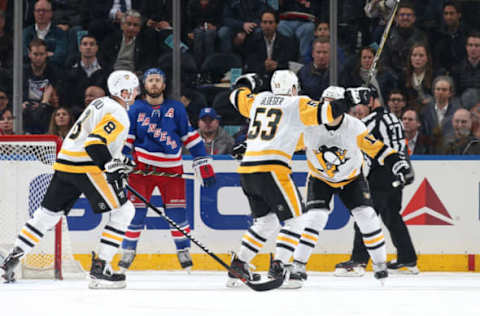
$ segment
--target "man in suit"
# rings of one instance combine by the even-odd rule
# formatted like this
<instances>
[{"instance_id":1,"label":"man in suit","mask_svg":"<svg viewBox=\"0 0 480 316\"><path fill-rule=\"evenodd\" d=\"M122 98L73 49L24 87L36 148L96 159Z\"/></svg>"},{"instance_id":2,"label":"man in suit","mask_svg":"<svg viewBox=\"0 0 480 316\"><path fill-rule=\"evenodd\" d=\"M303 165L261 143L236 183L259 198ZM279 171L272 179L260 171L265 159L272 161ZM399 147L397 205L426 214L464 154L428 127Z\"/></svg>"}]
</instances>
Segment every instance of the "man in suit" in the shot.
<instances>
[{"instance_id":1,"label":"man in suit","mask_svg":"<svg viewBox=\"0 0 480 316\"><path fill-rule=\"evenodd\" d=\"M269 83L272 75L274 71L282 69L288 69L288 61L297 61L298 51L298 46L295 39L286 37L277 32L278 14L270 8L262 12L260 25L262 31L254 34L248 38L245 45L246 59L245 63L246 67L246 72L255 72L264 79L264 83ZM293 40L294 45L291 44ZM267 88L267 84L264 88Z\"/></svg>"},{"instance_id":2,"label":"man in suit","mask_svg":"<svg viewBox=\"0 0 480 316\"><path fill-rule=\"evenodd\" d=\"M420 130L421 125L417 111L413 108L407 108L401 117L404 128L406 144L409 155L416 154L424 155L425 154L431 154L431 142L429 138L423 134Z\"/></svg>"},{"instance_id":3,"label":"man in suit","mask_svg":"<svg viewBox=\"0 0 480 316\"><path fill-rule=\"evenodd\" d=\"M458 105L451 102L451 98L453 95L453 82L451 78L447 76L437 76L434 80L432 85L434 100L428 104L421 114L423 131L425 135L432 137L435 147L439 148L443 147L445 138L453 134L452 117L454 113L459 107Z\"/></svg>"}]
</instances>

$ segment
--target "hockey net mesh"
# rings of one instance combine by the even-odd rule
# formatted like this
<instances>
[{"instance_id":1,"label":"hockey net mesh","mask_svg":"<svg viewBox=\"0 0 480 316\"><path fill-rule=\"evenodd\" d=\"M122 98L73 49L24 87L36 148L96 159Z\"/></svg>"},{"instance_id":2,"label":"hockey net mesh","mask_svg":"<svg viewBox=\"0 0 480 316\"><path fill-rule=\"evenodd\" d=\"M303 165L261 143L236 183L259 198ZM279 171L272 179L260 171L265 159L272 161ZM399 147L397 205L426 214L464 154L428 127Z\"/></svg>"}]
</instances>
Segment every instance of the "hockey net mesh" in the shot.
<instances>
[{"instance_id":1,"label":"hockey net mesh","mask_svg":"<svg viewBox=\"0 0 480 316\"><path fill-rule=\"evenodd\" d=\"M53 175L53 164L56 158L57 144L55 137L36 138L32 137L6 138L0 136L0 181L4 181L4 190L0 190L0 211L3 219L0 224L0 248L8 250L12 247L16 237L26 221L32 216L34 212L40 205ZM71 242L69 236L66 218L63 217L60 225L47 232L44 237L31 252L22 259L21 272L23 278L55 278L55 244L61 242L61 271L64 277L79 277L83 275L80 264L74 260ZM55 230L62 230L57 236L61 236L59 240L55 240Z\"/></svg>"}]
</instances>

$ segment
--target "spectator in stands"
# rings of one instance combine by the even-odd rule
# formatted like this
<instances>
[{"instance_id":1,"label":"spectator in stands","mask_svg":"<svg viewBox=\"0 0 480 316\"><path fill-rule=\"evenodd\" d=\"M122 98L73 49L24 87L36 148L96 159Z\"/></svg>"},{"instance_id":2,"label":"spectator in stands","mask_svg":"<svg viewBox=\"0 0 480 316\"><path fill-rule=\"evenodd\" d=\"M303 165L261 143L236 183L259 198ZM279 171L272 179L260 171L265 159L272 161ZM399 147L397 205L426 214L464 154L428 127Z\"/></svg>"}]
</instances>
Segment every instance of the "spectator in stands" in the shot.
<instances>
[{"instance_id":1,"label":"spectator in stands","mask_svg":"<svg viewBox=\"0 0 480 316\"><path fill-rule=\"evenodd\" d=\"M472 92L476 92L477 97L479 95L480 85L480 32L472 32L467 36L466 49L467 56L455 67L453 69L452 73L457 91L457 95L461 97L463 106L470 109L477 100L472 104L468 104L468 99Z\"/></svg>"},{"instance_id":2,"label":"spectator in stands","mask_svg":"<svg viewBox=\"0 0 480 316\"><path fill-rule=\"evenodd\" d=\"M2 110L0 110L0 135L11 135L15 134L13 131L13 114L11 109L9 108L5 108Z\"/></svg>"},{"instance_id":3,"label":"spectator in stands","mask_svg":"<svg viewBox=\"0 0 480 316\"><path fill-rule=\"evenodd\" d=\"M271 76L275 70L284 69L289 69L288 61L297 61L298 55L297 45L292 45L292 39L284 36L277 32L278 14L271 9L267 9L262 13L260 22L261 32L256 33L249 37L245 45L246 56L245 57L245 66L246 72L254 72L264 78L264 88L269 88Z\"/></svg>"},{"instance_id":4,"label":"spectator in stands","mask_svg":"<svg viewBox=\"0 0 480 316\"><path fill-rule=\"evenodd\" d=\"M203 139L205 144L207 154L211 155L226 154L230 154L234 143L234 139L220 126L219 117L214 109L210 107L206 107L201 110L199 116L198 127L198 131L200 135Z\"/></svg>"},{"instance_id":5,"label":"spectator in stands","mask_svg":"<svg viewBox=\"0 0 480 316\"><path fill-rule=\"evenodd\" d=\"M392 90L391 90L388 96L387 101L388 108L396 117L400 119L402 118L402 114L406 105L406 98L404 94L401 90L396 89Z\"/></svg>"},{"instance_id":6,"label":"spectator in stands","mask_svg":"<svg viewBox=\"0 0 480 316\"><path fill-rule=\"evenodd\" d=\"M41 39L45 41L47 48L47 55L50 61L61 67L64 65L67 51L67 34L52 22L52 6L50 2L46 0L40 0L35 3L34 16L35 24L25 28L23 32L23 40L24 54L25 60L28 56L28 49L30 42L34 39Z\"/></svg>"},{"instance_id":7,"label":"spectator in stands","mask_svg":"<svg viewBox=\"0 0 480 316\"><path fill-rule=\"evenodd\" d=\"M220 40L220 51L227 53L232 52L232 43L237 47L242 47L247 36L255 32L259 32L260 21L262 12L268 7L264 2L256 0L224 0L223 24L218 31L218 36Z\"/></svg>"},{"instance_id":8,"label":"spectator in stands","mask_svg":"<svg viewBox=\"0 0 480 316\"><path fill-rule=\"evenodd\" d=\"M454 137L448 141L446 145L445 150L442 154L453 155L480 155L480 139L476 137L472 134L472 122L471 113L465 109L461 108L456 110L454 114L452 119L452 123L454 131Z\"/></svg>"},{"instance_id":9,"label":"spectator in stands","mask_svg":"<svg viewBox=\"0 0 480 316\"><path fill-rule=\"evenodd\" d=\"M183 88L181 95L180 100L184 105L187 111L188 116L193 127L198 129L198 117L201 110L205 106L206 100L204 96L199 92L192 89L187 89Z\"/></svg>"},{"instance_id":10,"label":"spectator in stands","mask_svg":"<svg viewBox=\"0 0 480 316\"><path fill-rule=\"evenodd\" d=\"M362 119L367 116L369 115L370 111L368 106L367 105L359 104L354 106L350 109L349 114L361 120Z\"/></svg>"},{"instance_id":11,"label":"spectator in stands","mask_svg":"<svg viewBox=\"0 0 480 316\"><path fill-rule=\"evenodd\" d=\"M454 87L452 79L447 76L437 76L433 82L433 101L427 105L421 114L422 127L425 135L432 137L433 144L437 149L441 148L449 136L453 135L452 116L459 107L457 104L450 102L454 92Z\"/></svg>"},{"instance_id":12,"label":"spectator in stands","mask_svg":"<svg viewBox=\"0 0 480 316\"><path fill-rule=\"evenodd\" d=\"M431 40L433 36L434 49L433 50L434 54L433 58L437 67L441 67L451 71L453 66L460 63L465 58L466 54L465 49L467 28L463 23L461 19L462 15L460 6L457 2L447 1L443 6L443 22L438 34L432 35Z\"/></svg>"},{"instance_id":13,"label":"spectator in stands","mask_svg":"<svg viewBox=\"0 0 480 316\"><path fill-rule=\"evenodd\" d=\"M134 72L140 72L149 67L154 63L154 59L156 55L154 43L148 40L145 28L141 28L141 16L139 12L134 10L129 10L123 15L121 25L121 32L116 32L105 40L101 48L102 59L105 63L105 68L116 70L128 70Z\"/></svg>"},{"instance_id":14,"label":"spectator in stands","mask_svg":"<svg viewBox=\"0 0 480 316\"><path fill-rule=\"evenodd\" d=\"M408 105L414 107L420 114L426 105L432 101L431 93L432 89L433 71L431 55L426 44L422 43L416 43L411 46L408 56L408 62L405 70L402 74L400 86L405 91Z\"/></svg>"},{"instance_id":15,"label":"spectator in stands","mask_svg":"<svg viewBox=\"0 0 480 316\"><path fill-rule=\"evenodd\" d=\"M401 120L403 124L407 149L409 155L416 154L431 154L431 142L430 138L424 135L421 131L421 124L418 113L414 108L406 108L401 117Z\"/></svg>"},{"instance_id":16,"label":"spectator in stands","mask_svg":"<svg viewBox=\"0 0 480 316\"><path fill-rule=\"evenodd\" d=\"M472 133L475 137L480 138L480 102L479 102L474 106L472 107L470 111L472 116ZM1 110L1 106L0 108Z\"/></svg>"},{"instance_id":17,"label":"spectator in stands","mask_svg":"<svg viewBox=\"0 0 480 316\"><path fill-rule=\"evenodd\" d=\"M364 7L364 11L367 17L373 19L377 19L374 23L372 31L371 39L378 44L381 40L381 37L394 5L395 5L396 0L367 0L367 1Z\"/></svg>"},{"instance_id":18,"label":"spectator in stands","mask_svg":"<svg viewBox=\"0 0 480 316\"><path fill-rule=\"evenodd\" d=\"M25 133L30 134L44 134L48 131L50 119L52 114L55 109L59 107L59 98L55 88L51 85L48 85L45 90L41 102L24 102L22 106L23 106L23 128Z\"/></svg>"},{"instance_id":19,"label":"spectator in stands","mask_svg":"<svg viewBox=\"0 0 480 316\"><path fill-rule=\"evenodd\" d=\"M73 122L75 122L87 106L94 100L98 98L106 96L104 88L99 86L92 85L88 87L87 87L84 92L84 97L83 95L80 99L84 102L82 104L74 105L71 109L72 118Z\"/></svg>"},{"instance_id":20,"label":"spectator in stands","mask_svg":"<svg viewBox=\"0 0 480 316\"><path fill-rule=\"evenodd\" d=\"M72 56L67 64L65 76L62 81L63 83L62 88L64 105L71 107L83 105L82 98L86 88L93 85L102 87L106 87L106 78L110 72L97 57L98 47L96 39L91 35L84 35L81 39L79 48L80 56Z\"/></svg>"},{"instance_id":21,"label":"spectator in stands","mask_svg":"<svg viewBox=\"0 0 480 316\"><path fill-rule=\"evenodd\" d=\"M328 38L324 37L313 40L312 46L312 53L313 61L304 66L298 73L298 76L302 93L313 99L319 100L324 89L326 89L329 85L329 69L330 47L330 42Z\"/></svg>"},{"instance_id":22,"label":"spectator in stands","mask_svg":"<svg viewBox=\"0 0 480 316\"><path fill-rule=\"evenodd\" d=\"M81 12L81 8L83 4L84 6L83 0L71 0L67 1L63 0L50 0L54 9L52 19L59 28L66 32L70 30L72 27L81 25L82 21Z\"/></svg>"},{"instance_id":23,"label":"spectator in stands","mask_svg":"<svg viewBox=\"0 0 480 316\"><path fill-rule=\"evenodd\" d=\"M398 75L406 68L409 52L414 43L419 42L428 43L428 39L425 33L416 27L415 26L416 17L413 5L409 2L401 2L398 8L396 18L396 25L394 25L390 31L389 37L385 44L384 50L382 53L381 58L383 65L393 69Z\"/></svg>"},{"instance_id":24,"label":"spectator in stands","mask_svg":"<svg viewBox=\"0 0 480 316\"><path fill-rule=\"evenodd\" d=\"M287 37L295 37L299 43L300 59L301 63L307 63L311 61L311 46L314 36L315 24L314 24L316 13L312 5L313 1L281 1L279 9L281 20L278 24L278 32Z\"/></svg>"},{"instance_id":25,"label":"spectator in stands","mask_svg":"<svg viewBox=\"0 0 480 316\"><path fill-rule=\"evenodd\" d=\"M329 21L327 20L320 20L316 25L314 34L314 38L322 38L320 37L330 38L330 30ZM345 52L343 48L341 47L339 42L337 42L337 59L340 66L342 68L345 62ZM312 61L312 57L311 53L312 51L312 47L310 44L308 53L309 55L308 60L304 61L305 64L310 62Z\"/></svg>"},{"instance_id":26,"label":"spectator in stands","mask_svg":"<svg viewBox=\"0 0 480 316\"><path fill-rule=\"evenodd\" d=\"M353 69L345 68L341 73L339 77L339 82L341 86L348 87L352 87L365 85L367 83L375 54L375 50L370 47L363 47L358 55L356 64ZM381 64L377 64L377 68L375 73L369 83L374 86L379 94L379 99L382 104L385 104L385 98L394 87L397 86L397 80L389 69L385 69Z\"/></svg>"},{"instance_id":27,"label":"spectator in stands","mask_svg":"<svg viewBox=\"0 0 480 316\"><path fill-rule=\"evenodd\" d=\"M193 42L193 53L198 66L201 66L206 56L213 54L215 51L215 42L218 28L222 20L223 7L221 2L217 0L191 0L188 2L187 13L187 17L189 24L187 27L189 39Z\"/></svg>"},{"instance_id":28,"label":"spectator in stands","mask_svg":"<svg viewBox=\"0 0 480 316\"><path fill-rule=\"evenodd\" d=\"M9 99L8 97L7 90L3 88L0 88L0 111L1 111L7 108L11 108L11 106L9 106Z\"/></svg>"},{"instance_id":29,"label":"spectator in stands","mask_svg":"<svg viewBox=\"0 0 480 316\"><path fill-rule=\"evenodd\" d=\"M59 136L60 138L64 139L73 125L72 115L69 109L63 106L60 106L53 112L50 121L49 125L48 134Z\"/></svg>"},{"instance_id":30,"label":"spectator in stands","mask_svg":"<svg viewBox=\"0 0 480 316\"><path fill-rule=\"evenodd\" d=\"M6 22L5 12L0 10L0 68L9 69L11 68L13 61L13 38L11 32L5 28L5 20Z\"/></svg>"},{"instance_id":31,"label":"spectator in stands","mask_svg":"<svg viewBox=\"0 0 480 316\"><path fill-rule=\"evenodd\" d=\"M42 39L33 39L29 45L29 57L30 63L24 65L24 71L23 78L24 82L23 86L24 90L24 101L27 101L35 103L42 102L49 99L49 94L46 98L44 94L50 90L46 89L50 86L56 87L57 84L60 78L59 70L47 60L47 45Z\"/></svg>"}]
</instances>

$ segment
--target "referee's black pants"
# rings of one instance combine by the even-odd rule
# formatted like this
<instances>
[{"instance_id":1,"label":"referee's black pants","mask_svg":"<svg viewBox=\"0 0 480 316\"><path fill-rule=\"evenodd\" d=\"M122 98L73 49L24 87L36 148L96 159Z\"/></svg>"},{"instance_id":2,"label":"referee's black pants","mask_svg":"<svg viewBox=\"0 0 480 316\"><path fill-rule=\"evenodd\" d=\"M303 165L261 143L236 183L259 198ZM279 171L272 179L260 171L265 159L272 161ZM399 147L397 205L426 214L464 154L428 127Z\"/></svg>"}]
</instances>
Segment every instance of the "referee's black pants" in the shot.
<instances>
[{"instance_id":1,"label":"referee's black pants","mask_svg":"<svg viewBox=\"0 0 480 316\"><path fill-rule=\"evenodd\" d=\"M389 191L382 191L372 188L371 191L375 211L380 215L383 222L390 234L393 244L397 250L397 262L404 263L417 262L417 257L415 251L408 229L405 224L401 215L400 216L402 197L402 189L393 189ZM354 242L351 259L356 262L368 263L369 255L364 245L361 233L356 223L354 226L355 231Z\"/></svg>"}]
</instances>

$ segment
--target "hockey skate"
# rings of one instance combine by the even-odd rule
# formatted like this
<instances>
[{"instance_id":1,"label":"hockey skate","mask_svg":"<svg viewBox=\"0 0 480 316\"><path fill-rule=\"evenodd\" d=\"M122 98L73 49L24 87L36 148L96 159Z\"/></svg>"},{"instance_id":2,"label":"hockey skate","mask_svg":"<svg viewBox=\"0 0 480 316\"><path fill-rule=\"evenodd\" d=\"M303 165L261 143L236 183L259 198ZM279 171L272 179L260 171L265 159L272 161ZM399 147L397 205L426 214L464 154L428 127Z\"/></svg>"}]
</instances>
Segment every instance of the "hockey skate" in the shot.
<instances>
[{"instance_id":1,"label":"hockey skate","mask_svg":"<svg viewBox=\"0 0 480 316\"><path fill-rule=\"evenodd\" d=\"M284 280L289 278L290 271L284 264L281 260L273 260L273 256L271 254L270 261L270 267L268 273L268 278L273 279L280 280Z\"/></svg>"},{"instance_id":2,"label":"hockey skate","mask_svg":"<svg viewBox=\"0 0 480 316\"><path fill-rule=\"evenodd\" d=\"M15 247L8 255L0 266L0 269L1 276L4 280L5 283L12 283L16 281L14 271L19 262L19 259L23 256L24 252L21 248L17 247Z\"/></svg>"},{"instance_id":3,"label":"hockey skate","mask_svg":"<svg viewBox=\"0 0 480 316\"><path fill-rule=\"evenodd\" d=\"M409 274L416 275L420 272L416 264L416 262L402 263L397 262L396 260L392 260L392 261L387 262L387 267L390 273L397 274Z\"/></svg>"},{"instance_id":4,"label":"hockey skate","mask_svg":"<svg viewBox=\"0 0 480 316\"><path fill-rule=\"evenodd\" d=\"M133 249L123 249L123 251L121 259L118 264L118 265L120 269L120 273L125 274L131 265L136 255L136 251Z\"/></svg>"},{"instance_id":5,"label":"hockey skate","mask_svg":"<svg viewBox=\"0 0 480 316\"><path fill-rule=\"evenodd\" d=\"M281 288L292 289L297 289L303 287L303 282L308 279L307 278L306 268L306 264L301 262L297 261L294 260L292 264L288 265L287 268L290 271L288 279L282 284Z\"/></svg>"},{"instance_id":6,"label":"hockey skate","mask_svg":"<svg viewBox=\"0 0 480 316\"><path fill-rule=\"evenodd\" d=\"M385 281L388 276L387 264L383 262L378 264L373 263L374 277L380 281L383 287Z\"/></svg>"},{"instance_id":7,"label":"hockey skate","mask_svg":"<svg viewBox=\"0 0 480 316\"><path fill-rule=\"evenodd\" d=\"M349 260L349 261L339 263L335 267L334 275L338 277L360 277L364 275L365 273L366 263L354 262L353 260Z\"/></svg>"},{"instance_id":8,"label":"hockey skate","mask_svg":"<svg viewBox=\"0 0 480 316\"><path fill-rule=\"evenodd\" d=\"M251 272L249 264L240 260L235 254L233 254L231 263L230 268L240 276L245 279L249 281L259 281L261 278L260 274ZM232 288L237 287L243 284L236 275L229 271L226 286Z\"/></svg>"},{"instance_id":9,"label":"hockey skate","mask_svg":"<svg viewBox=\"0 0 480 316\"><path fill-rule=\"evenodd\" d=\"M177 256L182 269L186 269L189 273L192 266L193 266L193 262L188 248L180 250L177 251Z\"/></svg>"},{"instance_id":10,"label":"hockey skate","mask_svg":"<svg viewBox=\"0 0 480 316\"><path fill-rule=\"evenodd\" d=\"M114 273L109 263L96 257L96 253L92 252L92 264L89 276L90 281L89 286L90 289L120 289L126 287L126 279L125 274L118 273Z\"/></svg>"}]
</instances>

